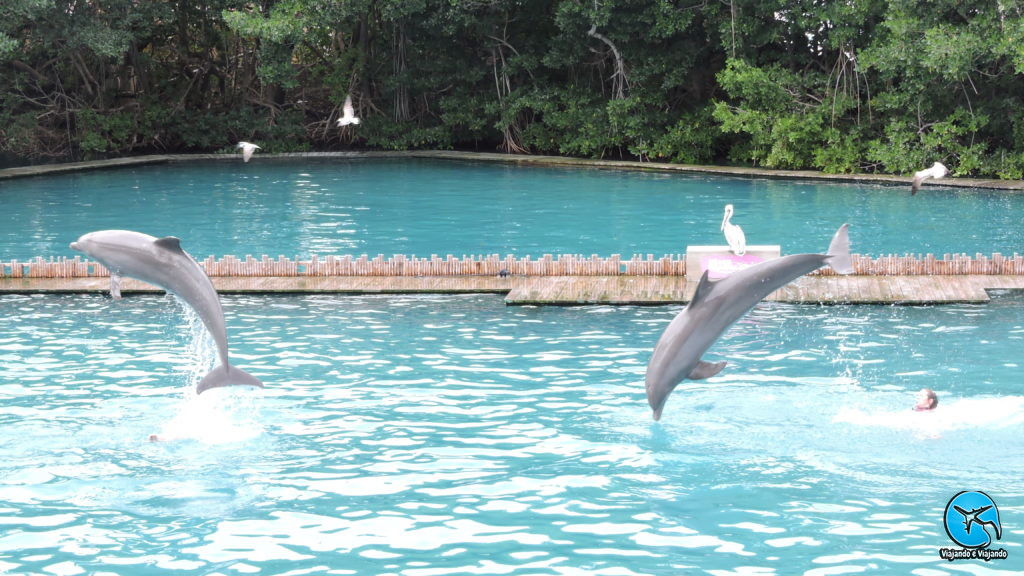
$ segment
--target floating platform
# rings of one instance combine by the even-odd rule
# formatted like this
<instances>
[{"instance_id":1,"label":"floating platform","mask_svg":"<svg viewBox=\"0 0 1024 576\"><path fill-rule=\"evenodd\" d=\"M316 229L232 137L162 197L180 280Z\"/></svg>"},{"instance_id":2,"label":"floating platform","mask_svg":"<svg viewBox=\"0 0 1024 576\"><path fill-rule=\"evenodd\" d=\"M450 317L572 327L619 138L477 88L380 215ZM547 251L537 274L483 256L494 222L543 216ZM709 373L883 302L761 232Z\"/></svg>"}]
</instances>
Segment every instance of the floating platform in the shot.
<instances>
[{"instance_id":1,"label":"floating platform","mask_svg":"<svg viewBox=\"0 0 1024 576\"><path fill-rule=\"evenodd\" d=\"M456 294L479 293L503 294L507 305L565 305L598 304L634 305L679 304L689 302L697 284L678 276L463 276L369 276L275 277L212 277L215 286L221 294L310 294L323 293L346 294ZM829 275L805 276L768 295L767 301L815 304L894 304L911 305L988 302L991 290L1024 290L1024 275L983 275L907 276L841 276ZM16 278L0 277L0 293L105 293L109 291L109 277L41 278ZM122 293L163 293L160 289L130 278L122 280Z\"/></svg>"}]
</instances>

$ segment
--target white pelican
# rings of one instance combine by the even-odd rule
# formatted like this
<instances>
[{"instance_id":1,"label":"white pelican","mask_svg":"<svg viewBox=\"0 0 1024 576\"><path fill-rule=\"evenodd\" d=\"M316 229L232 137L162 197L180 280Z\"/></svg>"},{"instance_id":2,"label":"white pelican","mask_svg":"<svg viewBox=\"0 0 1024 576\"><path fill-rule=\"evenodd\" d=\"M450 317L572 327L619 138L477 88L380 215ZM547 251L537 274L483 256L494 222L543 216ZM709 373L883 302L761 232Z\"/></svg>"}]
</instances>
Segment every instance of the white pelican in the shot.
<instances>
[{"instance_id":1,"label":"white pelican","mask_svg":"<svg viewBox=\"0 0 1024 576\"><path fill-rule=\"evenodd\" d=\"M919 171L915 173L912 184L911 193L913 196L917 193L923 181L928 178L940 179L944 177L948 174L948 170L941 162L935 162L930 168Z\"/></svg>"},{"instance_id":2,"label":"white pelican","mask_svg":"<svg viewBox=\"0 0 1024 576\"><path fill-rule=\"evenodd\" d=\"M744 255L746 247L745 234L739 226L731 223L730 220L733 214L733 207L730 203L725 206L724 216L722 222L721 227L731 251L738 256Z\"/></svg>"},{"instance_id":3,"label":"white pelican","mask_svg":"<svg viewBox=\"0 0 1024 576\"><path fill-rule=\"evenodd\" d=\"M351 95L347 95L343 107L343 115L337 121L337 126L341 127L352 124L357 126L360 122L360 118L356 117L352 103Z\"/></svg>"},{"instance_id":4,"label":"white pelican","mask_svg":"<svg viewBox=\"0 0 1024 576\"><path fill-rule=\"evenodd\" d=\"M256 149L261 149L260 146L245 141L241 141L237 143L236 148L242 149L243 157L244 162L248 162L251 158L253 154Z\"/></svg>"}]
</instances>

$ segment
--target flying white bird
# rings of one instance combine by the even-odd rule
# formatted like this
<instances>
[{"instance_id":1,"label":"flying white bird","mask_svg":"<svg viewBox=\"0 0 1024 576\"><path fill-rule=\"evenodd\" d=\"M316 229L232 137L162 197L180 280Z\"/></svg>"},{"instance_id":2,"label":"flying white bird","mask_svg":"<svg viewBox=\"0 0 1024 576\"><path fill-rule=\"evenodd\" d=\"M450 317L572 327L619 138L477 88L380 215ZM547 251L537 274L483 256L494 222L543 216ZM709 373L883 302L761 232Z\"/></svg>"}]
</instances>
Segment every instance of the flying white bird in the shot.
<instances>
[{"instance_id":1,"label":"flying white bird","mask_svg":"<svg viewBox=\"0 0 1024 576\"><path fill-rule=\"evenodd\" d=\"M337 126L341 127L352 124L357 126L360 122L360 119L355 116L354 108L353 108L351 96L347 94L343 107L343 115L337 121Z\"/></svg>"},{"instance_id":2,"label":"flying white bird","mask_svg":"<svg viewBox=\"0 0 1024 576\"><path fill-rule=\"evenodd\" d=\"M911 191L911 195L915 195L918 191L922 183L926 179L931 178L940 179L944 177L948 174L948 170L941 162L935 162L932 167L916 172L913 179Z\"/></svg>"},{"instance_id":3,"label":"flying white bird","mask_svg":"<svg viewBox=\"0 0 1024 576\"><path fill-rule=\"evenodd\" d=\"M741 256L745 254L746 245L745 234L739 226L731 223L730 220L733 214L733 207L730 203L725 206L724 216L722 222L721 227L731 251L736 255Z\"/></svg>"},{"instance_id":4,"label":"flying white bird","mask_svg":"<svg viewBox=\"0 0 1024 576\"><path fill-rule=\"evenodd\" d=\"M236 148L242 149L244 162L248 162L251 158L253 154L256 149L261 149L261 147L257 145L245 141L241 141L237 143Z\"/></svg>"}]
</instances>

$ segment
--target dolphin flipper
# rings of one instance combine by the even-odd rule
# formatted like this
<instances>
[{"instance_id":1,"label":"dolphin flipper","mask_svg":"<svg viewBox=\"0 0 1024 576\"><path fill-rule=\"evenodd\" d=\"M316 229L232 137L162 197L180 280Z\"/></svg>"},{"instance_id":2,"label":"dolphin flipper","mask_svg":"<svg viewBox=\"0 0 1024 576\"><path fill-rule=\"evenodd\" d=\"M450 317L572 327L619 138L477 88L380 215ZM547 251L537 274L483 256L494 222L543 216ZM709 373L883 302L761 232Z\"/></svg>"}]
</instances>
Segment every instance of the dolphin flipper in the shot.
<instances>
[{"instance_id":1,"label":"dolphin flipper","mask_svg":"<svg viewBox=\"0 0 1024 576\"><path fill-rule=\"evenodd\" d=\"M686 378L693 380L697 380L709 378L719 373L727 364L725 361L713 363L699 361L697 365Z\"/></svg>"},{"instance_id":2,"label":"dolphin flipper","mask_svg":"<svg viewBox=\"0 0 1024 576\"><path fill-rule=\"evenodd\" d=\"M263 388L263 384L259 379L236 367L219 365L210 372L198 383L196 391L198 395L211 388L232 386L235 385L245 385Z\"/></svg>"},{"instance_id":3,"label":"dolphin flipper","mask_svg":"<svg viewBox=\"0 0 1024 576\"><path fill-rule=\"evenodd\" d=\"M848 235L848 230L849 224L843 224L836 232L830 244L827 254L828 257L827 262L837 273L844 274L850 274L854 271L849 250L850 245Z\"/></svg>"}]
</instances>

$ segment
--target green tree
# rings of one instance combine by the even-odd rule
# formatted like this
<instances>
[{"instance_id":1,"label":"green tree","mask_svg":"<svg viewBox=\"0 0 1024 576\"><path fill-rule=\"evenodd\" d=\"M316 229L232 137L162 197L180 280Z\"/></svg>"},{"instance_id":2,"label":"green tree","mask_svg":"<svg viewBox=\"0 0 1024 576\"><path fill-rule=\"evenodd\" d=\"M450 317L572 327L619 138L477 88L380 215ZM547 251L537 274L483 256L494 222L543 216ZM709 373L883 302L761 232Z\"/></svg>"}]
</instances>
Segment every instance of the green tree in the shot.
<instances>
[{"instance_id":1,"label":"green tree","mask_svg":"<svg viewBox=\"0 0 1024 576\"><path fill-rule=\"evenodd\" d=\"M0 150L28 156L92 157L151 151L228 151L237 139L258 140L267 152L359 146L389 149L448 147L699 163L724 162L839 172L874 171L906 173L940 159L960 175L1024 176L1024 22L1020 0L910 2L906 0L729 0L691 3L654 0L230 0L143 2L132 0L6 0L0 12ZM351 95L363 124L340 130L333 124L347 95Z\"/></svg>"}]
</instances>

